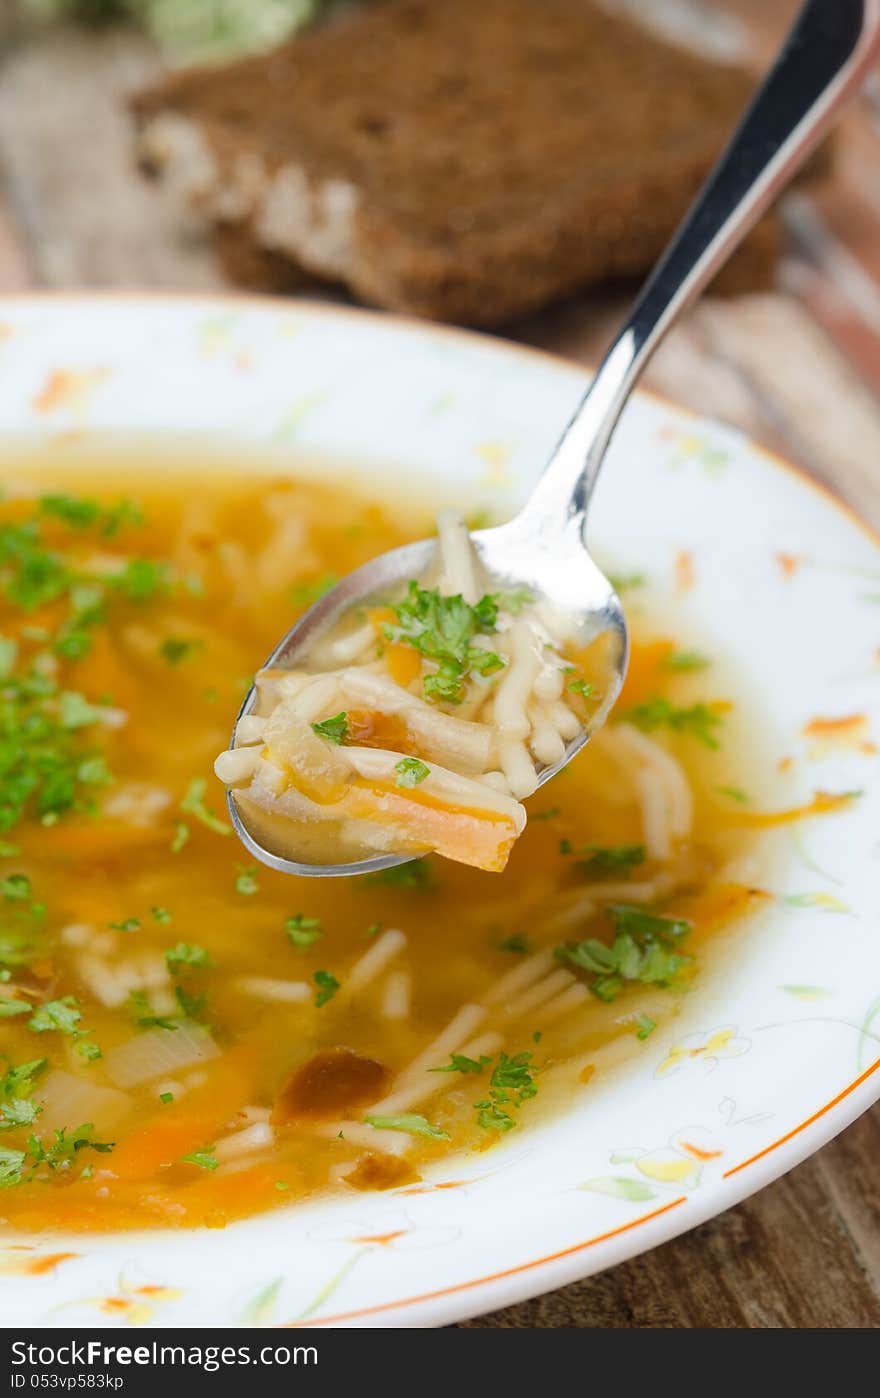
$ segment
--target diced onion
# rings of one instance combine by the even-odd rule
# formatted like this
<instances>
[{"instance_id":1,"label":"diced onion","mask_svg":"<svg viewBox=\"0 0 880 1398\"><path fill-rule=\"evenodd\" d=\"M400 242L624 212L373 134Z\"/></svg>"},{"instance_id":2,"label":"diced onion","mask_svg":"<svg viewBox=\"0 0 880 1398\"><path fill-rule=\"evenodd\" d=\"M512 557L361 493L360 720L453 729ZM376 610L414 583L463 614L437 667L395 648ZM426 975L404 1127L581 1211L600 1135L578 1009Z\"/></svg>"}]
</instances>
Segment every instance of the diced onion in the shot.
<instances>
[{"instance_id":1,"label":"diced onion","mask_svg":"<svg viewBox=\"0 0 880 1398\"><path fill-rule=\"evenodd\" d=\"M129 1088L162 1076L172 1075L187 1066L216 1057L220 1053L208 1029L182 1022L176 1030L153 1028L139 1034L128 1042L106 1054L105 1064L107 1075L118 1087Z\"/></svg>"}]
</instances>

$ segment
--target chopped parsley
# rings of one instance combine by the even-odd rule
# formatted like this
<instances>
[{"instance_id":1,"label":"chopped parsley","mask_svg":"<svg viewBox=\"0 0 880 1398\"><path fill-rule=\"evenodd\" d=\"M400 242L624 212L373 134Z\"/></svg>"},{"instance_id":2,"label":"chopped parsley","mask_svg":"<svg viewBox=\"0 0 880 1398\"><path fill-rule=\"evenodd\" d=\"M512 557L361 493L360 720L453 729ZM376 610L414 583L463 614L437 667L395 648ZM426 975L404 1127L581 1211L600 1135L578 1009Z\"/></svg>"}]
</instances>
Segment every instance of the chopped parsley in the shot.
<instances>
[{"instance_id":1,"label":"chopped parsley","mask_svg":"<svg viewBox=\"0 0 880 1398\"><path fill-rule=\"evenodd\" d=\"M182 985L178 984L173 990L183 1018L194 1020L201 1019L206 1003L206 996L202 994L194 994L186 990Z\"/></svg>"},{"instance_id":2,"label":"chopped parsley","mask_svg":"<svg viewBox=\"0 0 880 1398\"><path fill-rule=\"evenodd\" d=\"M342 983L331 973L325 970L319 970L314 973L313 979L317 988L315 994L314 1003L316 1007L320 1008L327 1004L336 995Z\"/></svg>"},{"instance_id":3,"label":"chopped parsley","mask_svg":"<svg viewBox=\"0 0 880 1398\"><path fill-rule=\"evenodd\" d=\"M80 1151L88 1149L103 1154L111 1153L115 1143L93 1140L94 1124L85 1123L74 1129L64 1128L55 1130L47 1145L45 1138L33 1135L29 1137L27 1153L21 1164L29 1167L29 1179L39 1172L39 1166L44 1166L52 1173L70 1171ZM24 1173L22 1169L16 1182L22 1182Z\"/></svg>"},{"instance_id":4,"label":"chopped parsley","mask_svg":"<svg viewBox=\"0 0 880 1398\"><path fill-rule=\"evenodd\" d=\"M692 736L710 749L717 750L720 746L717 733L723 722L722 716L713 705L700 702L685 708L677 707L664 697L656 696L629 711L625 717L645 731L653 731L664 726L676 733Z\"/></svg>"},{"instance_id":5,"label":"chopped parsley","mask_svg":"<svg viewBox=\"0 0 880 1398\"><path fill-rule=\"evenodd\" d=\"M0 1019L15 1017L28 1012L33 1008L30 1002L14 1000L15 999L0 998Z\"/></svg>"},{"instance_id":6,"label":"chopped parsley","mask_svg":"<svg viewBox=\"0 0 880 1398\"><path fill-rule=\"evenodd\" d=\"M175 854L180 853L189 840L191 832L188 824L184 822L175 822L175 832L170 846L171 852Z\"/></svg>"},{"instance_id":7,"label":"chopped parsley","mask_svg":"<svg viewBox=\"0 0 880 1398\"><path fill-rule=\"evenodd\" d=\"M437 1140L450 1140L449 1134L430 1122L423 1116L416 1114L405 1114L394 1116L368 1116L363 1119L367 1124L378 1130L388 1130L404 1132L418 1135Z\"/></svg>"},{"instance_id":8,"label":"chopped parsley","mask_svg":"<svg viewBox=\"0 0 880 1398\"><path fill-rule=\"evenodd\" d=\"M436 1067L428 1070L434 1072L443 1072L447 1073L456 1072L466 1075L480 1075L492 1061L491 1056L481 1055L478 1060L459 1053L451 1053L449 1064Z\"/></svg>"},{"instance_id":9,"label":"chopped parsley","mask_svg":"<svg viewBox=\"0 0 880 1398\"><path fill-rule=\"evenodd\" d=\"M82 1032L79 1027L81 1019L81 1013L78 1002L74 996L66 996L61 999L53 1000L44 1003L36 1008L32 1017L28 1022L28 1028L35 1032L57 1031L65 1035L75 1036Z\"/></svg>"},{"instance_id":10,"label":"chopped parsley","mask_svg":"<svg viewBox=\"0 0 880 1398\"><path fill-rule=\"evenodd\" d=\"M159 651L162 658L171 666L176 666L189 656L204 643L199 640L190 640L174 637L168 637L160 644Z\"/></svg>"},{"instance_id":11,"label":"chopped parsley","mask_svg":"<svg viewBox=\"0 0 880 1398\"><path fill-rule=\"evenodd\" d=\"M305 950L309 948L324 935L322 919L306 917L302 914L297 914L286 919L285 924L286 934L292 945L301 950Z\"/></svg>"},{"instance_id":12,"label":"chopped parsley","mask_svg":"<svg viewBox=\"0 0 880 1398\"><path fill-rule=\"evenodd\" d=\"M165 1105L171 1104L174 1100L174 1096L172 1092L168 1091L159 1094L159 1099L162 1104Z\"/></svg>"},{"instance_id":13,"label":"chopped parsley","mask_svg":"<svg viewBox=\"0 0 880 1398\"><path fill-rule=\"evenodd\" d=\"M529 950L527 939L523 933L516 933L504 939L499 944L499 948L509 953L524 954Z\"/></svg>"},{"instance_id":14,"label":"chopped parsley","mask_svg":"<svg viewBox=\"0 0 880 1398\"><path fill-rule=\"evenodd\" d=\"M163 562L142 558L129 558L121 571L113 575L109 579L125 597L132 601L141 602L151 599L168 585L169 578L167 565Z\"/></svg>"},{"instance_id":15,"label":"chopped parsley","mask_svg":"<svg viewBox=\"0 0 880 1398\"><path fill-rule=\"evenodd\" d=\"M30 1002L14 1000L15 999L0 998L0 1019L15 1017L28 1012L33 1008Z\"/></svg>"},{"instance_id":16,"label":"chopped parsley","mask_svg":"<svg viewBox=\"0 0 880 1398\"><path fill-rule=\"evenodd\" d=\"M31 1125L35 1122L42 1108L29 1099L37 1079L47 1068L47 1059L41 1058L15 1066L10 1065L0 1080L0 1132L12 1130Z\"/></svg>"},{"instance_id":17,"label":"chopped parsley","mask_svg":"<svg viewBox=\"0 0 880 1398\"><path fill-rule=\"evenodd\" d=\"M395 766L395 771L398 775L395 780L395 785L402 788L411 788L423 782L430 774L430 768L422 761L413 757L403 757Z\"/></svg>"},{"instance_id":18,"label":"chopped parsley","mask_svg":"<svg viewBox=\"0 0 880 1398\"><path fill-rule=\"evenodd\" d=\"M193 778L181 803L181 810L193 816L201 823L216 833L224 835L232 834L232 827L206 806L204 799L208 781L204 778ZM181 828L178 824L175 845ZM177 852L173 844L172 849Z\"/></svg>"},{"instance_id":19,"label":"chopped parsley","mask_svg":"<svg viewBox=\"0 0 880 1398\"><path fill-rule=\"evenodd\" d=\"M83 748L80 730L94 722L101 712L81 696L70 691L60 694L54 681L34 667L26 674L0 680L0 832L14 828L31 807L44 824L54 823L66 810L88 808L87 789L109 779L107 768L95 753Z\"/></svg>"},{"instance_id":20,"label":"chopped parsley","mask_svg":"<svg viewBox=\"0 0 880 1398\"><path fill-rule=\"evenodd\" d=\"M348 737L348 727L347 716L345 712L340 712L339 714L311 725L314 732L329 741L338 745L344 744Z\"/></svg>"},{"instance_id":21,"label":"chopped parsley","mask_svg":"<svg viewBox=\"0 0 880 1398\"><path fill-rule=\"evenodd\" d=\"M589 974L589 990L603 1001L614 1001L628 983L650 984L667 987L675 984L683 971L694 961L692 956L679 950L680 942L691 931L691 924L683 919L668 918L647 912L641 907L619 904L606 909L613 919L614 937L610 946L595 937L557 947L556 956Z\"/></svg>"},{"instance_id":22,"label":"chopped parsley","mask_svg":"<svg viewBox=\"0 0 880 1398\"><path fill-rule=\"evenodd\" d=\"M7 902L27 901L31 895L31 881L25 874L15 873L7 876L0 880L0 894Z\"/></svg>"},{"instance_id":23,"label":"chopped parsley","mask_svg":"<svg viewBox=\"0 0 880 1398\"><path fill-rule=\"evenodd\" d=\"M142 990L132 990L129 995L129 1005L134 1015L138 1027L146 1029L156 1028L175 1032L179 1026L174 1017L159 1015L154 1013L146 992Z\"/></svg>"},{"instance_id":24,"label":"chopped parsley","mask_svg":"<svg viewBox=\"0 0 880 1398\"><path fill-rule=\"evenodd\" d=\"M495 602L500 610L504 610L516 616L530 603L534 601L534 594L529 588L519 587L490 595L491 600Z\"/></svg>"},{"instance_id":25,"label":"chopped parsley","mask_svg":"<svg viewBox=\"0 0 880 1398\"><path fill-rule=\"evenodd\" d=\"M157 923L166 924L172 920L169 910L161 906L153 906L151 909L152 916Z\"/></svg>"},{"instance_id":26,"label":"chopped parsley","mask_svg":"<svg viewBox=\"0 0 880 1398\"><path fill-rule=\"evenodd\" d=\"M646 860L646 850L643 844L632 844L610 847L591 845L585 846L583 852L590 857L578 862L578 868L586 875L600 877L611 874L627 874Z\"/></svg>"},{"instance_id":27,"label":"chopped parsley","mask_svg":"<svg viewBox=\"0 0 880 1398\"><path fill-rule=\"evenodd\" d=\"M97 1043L92 1043L86 1037L88 1030L81 1028L81 1018L80 1003L74 995L64 995L63 1000L49 1000L41 1005L27 1005L34 1012L28 1020L28 1028L37 1035L53 1032L68 1036L76 1042L76 1053L88 1063L102 1056Z\"/></svg>"},{"instance_id":28,"label":"chopped parsley","mask_svg":"<svg viewBox=\"0 0 880 1398\"><path fill-rule=\"evenodd\" d=\"M505 661L495 652L473 644L475 637L495 632L499 609L499 596L487 594L473 607L461 595L445 596L436 589L423 589L414 581L410 581L405 599L394 607L397 624L383 623L382 630L389 641L412 646L420 655L436 664L436 671L425 676L422 689L428 699L456 704L464 699L464 685L473 673L487 676L503 668Z\"/></svg>"},{"instance_id":29,"label":"chopped parsley","mask_svg":"<svg viewBox=\"0 0 880 1398\"><path fill-rule=\"evenodd\" d=\"M636 1036L640 1041L644 1041L653 1033L656 1028L656 1021L646 1014L640 1013L635 1017L636 1031Z\"/></svg>"},{"instance_id":30,"label":"chopped parsley","mask_svg":"<svg viewBox=\"0 0 880 1398\"><path fill-rule=\"evenodd\" d=\"M97 524L104 538L114 538L124 524L139 525L143 523L142 511L135 501L122 499L107 509L94 499L63 494L50 494L41 497L38 503L41 514L55 518L75 529L84 529Z\"/></svg>"},{"instance_id":31,"label":"chopped parsley","mask_svg":"<svg viewBox=\"0 0 880 1398\"><path fill-rule=\"evenodd\" d=\"M578 694L584 698L590 697L594 691L594 685L583 679L575 679L570 681L567 686L569 691Z\"/></svg>"},{"instance_id":32,"label":"chopped parsley","mask_svg":"<svg viewBox=\"0 0 880 1398\"><path fill-rule=\"evenodd\" d=\"M517 1123L512 1111L521 1108L524 1103L537 1095L538 1090L531 1052L525 1051L513 1056L501 1052L490 1077L488 1096L473 1104L478 1113L477 1122L481 1128L504 1133L515 1128Z\"/></svg>"},{"instance_id":33,"label":"chopped parsley","mask_svg":"<svg viewBox=\"0 0 880 1398\"><path fill-rule=\"evenodd\" d=\"M246 868L239 866L239 872L235 881L235 891L242 896L253 896L259 892L259 883L257 877L257 870L255 866L250 866Z\"/></svg>"},{"instance_id":34,"label":"chopped parsley","mask_svg":"<svg viewBox=\"0 0 880 1398\"><path fill-rule=\"evenodd\" d=\"M121 921L116 922L112 922L108 924L111 929L126 932L132 932L140 929L141 925L140 919L136 917L132 917Z\"/></svg>"},{"instance_id":35,"label":"chopped parsley","mask_svg":"<svg viewBox=\"0 0 880 1398\"><path fill-rule=\"evenodd\" d=\"M703 655L694 651L680 651L670 653L662 660L660 668L665 671L676 673L694 672L703 670L710 667L711 661Z\"/></svg>"},{"instance_id":36,"label":"chopped parsley","mask_svg":"<svg viewBox=\"0 0 880 1398\"><path fill-rule=\"evenodd\" d=\"M169 968L185 966L189 967L204 968L211 966L211 958L206 948L198 944L191 944L181 941L173 947L166 950L164 954L166 963Z\"/></svg>"},{"instance_id":37,"label":"chopped parsley","mask_svg":"<svg viewBox=\"0 0 880 1398\"><path fill-rule=\"evenodd\" d=\"M213 1152L213 1148L201 1151L195 1151L180 1158L182 1162L189 1163L194 1165L204 1170L213 1171L218 1168L218 1162Z\"/></svg>"}]
</instances>

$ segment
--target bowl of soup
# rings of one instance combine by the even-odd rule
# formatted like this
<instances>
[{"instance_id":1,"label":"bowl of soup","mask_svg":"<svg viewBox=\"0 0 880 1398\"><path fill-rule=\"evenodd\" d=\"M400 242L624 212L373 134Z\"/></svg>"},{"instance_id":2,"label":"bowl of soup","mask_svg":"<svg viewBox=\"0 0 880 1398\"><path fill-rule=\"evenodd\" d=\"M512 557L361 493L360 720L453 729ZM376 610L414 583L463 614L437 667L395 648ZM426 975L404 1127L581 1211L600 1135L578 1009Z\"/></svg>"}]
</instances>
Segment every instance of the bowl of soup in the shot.
<instances>
[{"instance_id":1,"label":"bowl of soup","mask_svg":"<svg viewBox=\"0 0 880 1398\"><path fill-rule=\"evenodd\" d=\"M298 698L300 679L264 667L279 636L341 576L389 548L430 535L450 509L471 529L509 517L528 493L586 379L582 368L492 339L329 306L249 298L12 298L0 305L0 915L0 1292L7 1321L21 1325L437 1325L560 1285L661 1242L737 1202L815 1150L880 1095L878 826L877 541L829 495L734 432L643 394L627 408L595 498L589 543L625 602L633 645L625 685L607 720L564 772L533 792L478 743L479 704L504 704L487 685L515 659L523 600L410 593L353 618L317 678L334 681L286 756L265 737L275 711ZM257 750L296 783L339 769L379 784L413 850L441 850L352 879L295 878L257 863L235 837L215 764L256 675L269 701L228 758L256 770ZM538 755L601 700L602 678L549 642L530 689L526 744ZM469 813L448 839L436 773L448 747L497 797L478 832ZM472 690L432 659L435 630L469 628ZM492 822L514 805L502 847ZM402 762L378 771L406 737Z\"/></svg>"}]
</instances>

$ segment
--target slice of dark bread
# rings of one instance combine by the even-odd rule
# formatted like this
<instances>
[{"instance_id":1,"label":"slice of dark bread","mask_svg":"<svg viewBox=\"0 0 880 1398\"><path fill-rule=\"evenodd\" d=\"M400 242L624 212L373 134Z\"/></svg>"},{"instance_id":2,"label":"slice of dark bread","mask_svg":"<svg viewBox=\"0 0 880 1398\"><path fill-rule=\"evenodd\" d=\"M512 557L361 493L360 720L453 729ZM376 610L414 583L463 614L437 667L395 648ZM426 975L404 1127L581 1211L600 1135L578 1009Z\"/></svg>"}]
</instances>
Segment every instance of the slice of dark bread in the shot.
<instances>
[{"instance_id":1,"label":"slice of dark bread","mask_svg":"<svg viewBox=\"0 0 880 1398\"><path fill-rule=\"evenodd\" d=\"M240 225L227 243L265 278L294 278L292 264L319 278L345 283L361 299L389 308L467 324L493 325L603 280L643 274L656 259L743 109L754 81L749 75L676 48L585 0L389 0L357 10L344 20L313 31L272 53L221 68L177 73L136 100L143 160L175 177L220 225ZM757 281L765 278L775 239L765 231L751 256Z\"/></svg>"}]
</instances>

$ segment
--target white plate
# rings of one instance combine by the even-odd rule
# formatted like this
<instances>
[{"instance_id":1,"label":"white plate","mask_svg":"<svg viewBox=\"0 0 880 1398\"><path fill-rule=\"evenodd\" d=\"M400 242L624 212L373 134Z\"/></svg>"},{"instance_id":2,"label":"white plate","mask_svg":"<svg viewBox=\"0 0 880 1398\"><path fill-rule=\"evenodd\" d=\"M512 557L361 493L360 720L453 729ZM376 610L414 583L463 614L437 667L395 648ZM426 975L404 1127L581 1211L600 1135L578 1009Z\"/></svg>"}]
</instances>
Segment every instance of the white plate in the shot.
<instances>
[{"instance_id":1,"label":"white plate","mask_svg":"<svg viewBox=\"0 0 880 1398\"><path fill-rule=\"evenodd\" d=\"M615 573L645 572L670 610L670 630L707 633L759 691L763 747L772 761L792 758L790 774L777 783L780 806L818 791L865 791L842 812L762 837L762 886L773 896L724 957L710 959L675 1026L655 1033L635 1059L555 1121L507 1139L492 1153L440 1164L421 1190L338 1197L212 1231L0 1241L0 1312L8 1326L127 1324L230 1326L235 1324L438 1325L554 1288L646 1250L730 1207L815 1151L880 1096L880 808L875 741L880 730L880 549L867 530L824 492L732 431L641 395L627 409L595 502L593 545ZM406 468L415 489L506 509L529 489L584 383L578 367L491 339L365 313L273 300L72 296L0 300L0 433L50 441L61 459L71 439L109 432L194 433L274 449L284 461L305 454Z\"/></svg>"}]
</instances>

